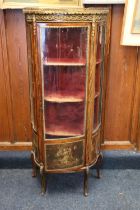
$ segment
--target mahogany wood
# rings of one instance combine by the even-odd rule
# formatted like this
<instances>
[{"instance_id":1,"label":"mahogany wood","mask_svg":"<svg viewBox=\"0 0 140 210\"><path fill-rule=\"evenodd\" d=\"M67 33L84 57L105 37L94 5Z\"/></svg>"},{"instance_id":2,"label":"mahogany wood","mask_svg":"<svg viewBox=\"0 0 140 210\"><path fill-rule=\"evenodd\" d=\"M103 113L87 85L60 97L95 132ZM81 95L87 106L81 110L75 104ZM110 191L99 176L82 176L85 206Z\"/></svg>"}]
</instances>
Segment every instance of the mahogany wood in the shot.
<instances>
[{"instance_id":1,"label":"mahogany wood","mask_svg":"<svg viewBox=\"0 0 140 210\"><path fill-rule=\"evenodd\" d=\"M11 115L12 111L11 97L10 92L11 88L10 84L9 71L8 65L9 65L8 61L7 52L7 47L5 30L4 15L2 10L0 10L0 140L4 142L7 141L11 141L13 138L13 129L12 118L13 116Z\"/></svg>"},{"instance_id":2,"label":"mahogany wood","mask_svg":"<svg viewBox=\"0 0 140 210\"><path fill-rule=\"evenodd\" d=\"M6 10L5 13L5 28L6 32L7 48L8 53L9 71L9 75L11 84L10 89L12 107L13 127L14 137L11 142L26 142L31 141L31 135L30 116L30 112L29 91L28 76L27 55L26 39L25 28L25 23L24 16L21 10Z\"/></svg>"},{"instance_id":3,"label":"mahogany wood","mask_svg":"<svg viewBox=\"0 0 140 210\"><path fill-rule=\"evenodd\" d=\"M110 35L111 31L111 22L112 10L110 6L110 11L108 15L107 24L107 33L105 46L105 50L106 54L105 52L104 67L104 73L103 88L102 105L102 114L101 118L102 116L101 122L102 120L101 127L101 143L105 142L104 141L104 134L105 118L105 114L106 108L105 106L107 85L109 70L108 66L110 54L110 43L111 33Z\"/></svg>"},{"instance_id":4,"label":"mahogany wood","mask_svg":"<svg viewBox=\"0 0 140 210\"><path fill-rule=\"evenodd\" d=\"M4 11L0 10L0 111L0 150L31 150L31 137L30 114L28 82L27 57L26 46L25 23L24 16L21 10L10 10Z\"/></svg>"},{"instance_id":5,"label":"mahogany wood","mask_svg":"<svg viewBox=\"0 0 140 210\"><path fill-rule=\"evenodd\" d=\"M101 145L101 149L104 150L135 150L135 146L128 141L106 141Z\"/></svg>"},{"instance_id":6,"label":"mahogany wood","mask_svg":"<svg viewBox=\"0 0 140 210\"><path fill-rule=\"evenodd\" d=\"M136 79L136 71L137 55L137 51L136 47L128 47L120 46L120 38L122 26L122 22L124 6L119 5L114 5L112 10L111 38L110 53L110 57L108 73L107 89L106 98L105 112L104 133L104 140L105 144L109 142L113 144L115 140L117 149L123 147L116 143L127 141L130 144L136 140L136 139L132 141L132 136L131 138L132 130L132 121L136 117L138 110L132 115L134 107L134 98ZM127 149L129 147L124 143L123 148ZM110 147L108 143L108 147L103 147L107 149ZM136 128L135 131L136 133Z\"/></svg>"},{"instance_id":7,"label":"mahogany wood","mask_svg":"<svg viewBox=\"0 0 140 210\"><path fill-rule=\"evenodd\" d=\"M134 122L136 122L135 125L136 126L138 127L134 127L134 130L136 130L136 145L138 150L140 151L140 111L139 113L140 105L140 47L138 47L137 50L137 70L136 81L135 96L135 105L136 103L134 111L136 112L133 112L137 114L133 115L134 116L133 118L134 120L136 116L137 118L135 119L138 119Z\"/></svg>"},{"instance_id":8,"label":"mahogany wood","mask_svg":"<svg viewBox=\"0 0 140 210\"><path fill-rule=\"evenodd\" d=\"M29 150L30 151L32 147L32 143L30 142L17 142L13 143L9 142L0 142L0 151L10 151L8 150L15 151L19 151L26 150L24 151Z\"/></svg>"}]
</instances>

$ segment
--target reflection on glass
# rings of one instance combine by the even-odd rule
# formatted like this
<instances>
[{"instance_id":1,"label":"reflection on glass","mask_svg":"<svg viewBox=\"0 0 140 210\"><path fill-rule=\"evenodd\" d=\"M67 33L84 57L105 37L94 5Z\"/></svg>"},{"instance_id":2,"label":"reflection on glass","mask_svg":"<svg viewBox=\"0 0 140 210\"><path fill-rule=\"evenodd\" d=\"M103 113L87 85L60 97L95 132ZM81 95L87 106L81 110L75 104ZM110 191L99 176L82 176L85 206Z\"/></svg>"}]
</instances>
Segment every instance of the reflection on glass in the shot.
<instances>
[{"instance_id":1,"label":"reflection on glass","mask_svg":"<svg viewBox=\"0 0 140 210\"><path fill-rule=\"evenodd\" d=\"M97 31L98 29L97 37L97 55L96 53L97 62L100 62L102 57L102 42L103 34L102 27L100 26L98 26L98 27Z\"/></svg>"},{"instance_id":2,"label":"reflection on glass","mask_svg":"<svg viewBox=\"0 0 140 210\"><path fill-rule=\"evenodd\" d=\"M46 134L52 135L63 136L75 136L83 134L83 130L84 116L83 117L84 109L84 103L71 103L67 102L62 104L60 103L55 102L51 103L50 102L46 102L45 105L45 124Z\"/></svg>"},{"instance_id":3,"label":"reflection on glass","mask_svg":"<svg viewBox=\"0 0 140 210\"><path fill-rule=\"evenodd\" d=\"M96 99L95 97L94 104L94 129L99 125L100 121L100 109L99 104L100 106L99 99L100 99L98 96Z\"/></svg>"},{"instance_id":4,"label":"reflection on glass","mask_svg":"<svg viewBox=\"0 0 140 210\"><path fill-rule=\"evenodd\" d=\"M41 45L42 57L42 67L44 82L43 86L44 98L44 117L45 137L48 139L57 139L82 135L84 134L85 126L84 124L85 120L85 111L86 77L86 59L87 37L87 27L67 27L56 28L52 26L47 27L47 24L39 24L40 28Z\"/></svg>"},{"instance_id":5,"label":"reflection on glass","mask_svg":"<svg viewBox=\"0 0 140 210\"><path fill-rule=\"evenodd\" d=\"M80 102L84 101L85 95L85 79L86 81L85 67L81 67L61 66L44 66L44 94L45 100L55 102L60 102L58 103L65 102Z\"/></svg>"},{"instance_id":6,"label":"reflection on glass","mask_svg":"<svg viewBox=\"0 0 140 210\"><path fill-rule=\"evenodd\" d=\"M100 77L100 72L101 74L100 69L100 64L98 64L96 65L95 74L95 97L98 97L100 93L100 84L101 86L100 82L101 84Z\"/></svg>"},{"instance_id":7,"label":"reflection on glass","mask_svg":"<svg viewBox=\"0 0 140 210\"><path fill-rule=\"evenodd\" d=\"M50 65L56 63L56 65L66 64L71 63L76 65L81 64L85 65L86 59L86 45L87 33L86 28L46 28L44 29L45 37L43 49L43 53L44 57L43 57L45 64Z\"/></svg>"},{"instance_id":8,"label":"reflection on glass","mask_svg":"<svg viewBox=\"0 0 140 210\"><path fill-rule=\"evenodd\" d=\"M95 130L101 122L102 100L102 86L104 62L104 49L105 33L104 26L98 26L97 30L98 30L96 43L97 43L96 61L95 78L95 91L94 108L94 115L93 126L93 130Z\"/></svg>"}]
</instances>

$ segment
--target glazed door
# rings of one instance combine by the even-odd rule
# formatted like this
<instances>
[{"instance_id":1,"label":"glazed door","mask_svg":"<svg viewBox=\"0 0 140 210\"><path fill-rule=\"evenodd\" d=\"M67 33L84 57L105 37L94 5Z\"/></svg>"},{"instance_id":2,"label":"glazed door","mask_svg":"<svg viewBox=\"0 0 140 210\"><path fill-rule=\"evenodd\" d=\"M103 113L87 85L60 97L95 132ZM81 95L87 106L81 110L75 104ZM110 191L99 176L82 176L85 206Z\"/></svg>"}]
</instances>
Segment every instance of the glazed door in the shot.
<instances>
[{"instance_id":1,"label":"glazed door","mask_svg":"<svg viewBox=\"0 0 140 210\"><path fill-rule=\"evenodd\" d=\"M101 119L102 103L102 99L103 83L104 65L104 54L105 36L105 26L101 25L103 26L98 25L97 29L96 44L97 47L96 52L96 59L95 76L95 87L94 104L94 111L93 128L93 132L97 131L101 124Z\"/></svg>"},{"instance_id":2,"label":"glazed door","mask_svg":"<svg viewBox=\"0 0 140 210\"><path fill-rule=\"evenodd\" d=\"M71 24L69 25L63 24L37 23L41 59L42 77L42 88L43 110L44 134L44 139L57 139L55 140L85 136L86 118L87 77L88 72L88 60L87 53L88 55L89 35L89 29L90 29L88 24Z\"/></svg>"}]
</instances>

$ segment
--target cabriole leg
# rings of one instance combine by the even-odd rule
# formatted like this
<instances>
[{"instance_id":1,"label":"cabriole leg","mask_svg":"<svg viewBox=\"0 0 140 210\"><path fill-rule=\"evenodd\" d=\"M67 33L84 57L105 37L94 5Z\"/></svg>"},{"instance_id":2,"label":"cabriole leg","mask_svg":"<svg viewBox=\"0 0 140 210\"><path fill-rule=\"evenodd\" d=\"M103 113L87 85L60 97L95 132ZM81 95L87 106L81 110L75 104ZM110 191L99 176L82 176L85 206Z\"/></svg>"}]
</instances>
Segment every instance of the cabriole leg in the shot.
<instances>
[{"instance_id":1,"label":"cabriole leg","mask_svg":"<svg viewBox=\"0 0 140 210\"><path fill-rule=\"evenodd\" d=\"M84 195L87 196L88 196L88 180L89 172L89 168L87 167L84 172Z\"/></svg>"},{"instance_id":2,"label":"cabriole leg","mask_svg":"<svg viewBox=\"0 0 140 210\"><path fill-rule=\"evenodd\" d=\"M100 169L102 162L103 158L102 154L100 154L97 161L96 165L97 177L98 178L100 178Z\"/></svg>"},{"instance_id":3,"label":"cabriole leg","mask_svg":"<svg viewBox=\"0 0 140 210\"><path fill-rule=\"evenodd\" d=\"M45 175L44 171L40 173L41 177L41 191L42 195L44 195L46 191L46 175Z\"/></svg>"},{"instance_id":4,"label":"cabriole leg","mask_svg":"<svg viewBox=\"0 0 140 210\"><path fill-rule=\"evenodd\" d=\"M32 164L32 177L36 177L37 175L37 167L34 160L34 156L32 152L31 154L31 158Z\"/></svg>"}]
</instances>

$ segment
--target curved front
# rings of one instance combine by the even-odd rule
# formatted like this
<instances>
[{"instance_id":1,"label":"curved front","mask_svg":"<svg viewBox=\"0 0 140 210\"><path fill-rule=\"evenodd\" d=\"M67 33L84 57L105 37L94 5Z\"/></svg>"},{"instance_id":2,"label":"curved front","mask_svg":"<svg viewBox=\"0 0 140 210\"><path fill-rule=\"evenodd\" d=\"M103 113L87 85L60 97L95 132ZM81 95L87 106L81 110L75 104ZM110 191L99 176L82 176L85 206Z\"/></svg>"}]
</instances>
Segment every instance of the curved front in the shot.
<instances>
[{"instance_id":1,"label":"curved front","mask_svg":"<svg viewBox=\"0 0 140 210\"><path fill-rule=\"evenodd\" d=\"M88 23L71 23L71 25L63 23L37 23L37 28L39 49L39 53L41 56L40 60L42 81L43 116L44 128L44 142L42 143L44 146L44 163L45 171L50 172L57 172L74 171L84 167L85 153L86 125L87 94L87 85L88 65L89 57L88 59L89 51L88 53L90 27Z\"/></svg>"},{"instance_id":2,"label":"curved front","mask_svg":"<svg viewBox=\"0 0 140 210\"><path fill-rule=\"evenodd\" d=\"M75 170L83 167L84 165L84 158L85 144L85 140L76 140L78 141L73 141L57 143L47 143L44 145L45 159L45 170L48 172L59 172L71 171L75 171Z\"/></svg>"},{"instance_id":3,"label":"curved front","mask_svg":"<svg viewBox=\"0 0 140 210\"><path fill-rule=\"evenodd\" d=\"M100 136L101 130L101 128L99 128L96 132L92 134L92 138L91 145L90 154L89 163L90 165L94 164L97 160L97 159L100 154L100 149L101 139L100 141L101 135Z\"/></svg>"},{"instance_id":4,"label":"curved front","mask_svg":"<svg viewBox=\"0 0 140 210\"><path fill-rule=\"evenodd\" d=\"M33 143L33 148L36 159L43 165L43 170L47 172L70 172L84 170L96 162L100 151L100 133L101 117L102 95L102 86L104 59L104 48L105 36L104 15L102 21L101 21L99 13L97 20L93 21L95 14L85 10L84 21L65 21L58 22L53 20L51 21L39 20L40 15L35 15L31 24L33 23L32 31L33 41L32 45L33 53L34 65L33 65L35 89L37 93L35 96L35 102L37 109L37 127ZM67 13L58 16L62 18L67 18ZM46 13L42 17L48 17ZM51 17L51 12L48 16Z\"/></svg>"},{"instance_id":5,"label":"curved front","mask_svg":"<svg viewBox=\"0 0 140 210\"><path fill-rule=\"evenodd\" d=\"M35 10L27 10L26 18L28 22L27 26L31 33L31 47L29 59L31 63L33 74L33 81L31 81L32 89L33 106L30 107L34 109L33 128L34 129L32 158L33 162L33 175L36 175L36 168L39 167L40 169L42 192L46 192L46 186L45 173L67 173L84 171L84 193L87 197L87 189L88 169L97 162L100 155L101 112L102 104L102 86L104 59L105 25L108 9L78 8L73 10ZM99 169L97 171L99 177Z\"/></svg>"}]
</instances>

